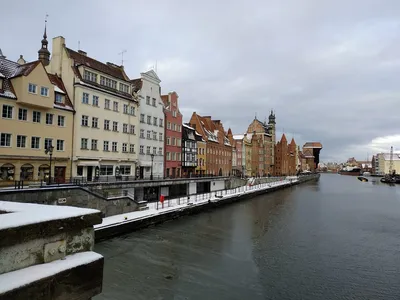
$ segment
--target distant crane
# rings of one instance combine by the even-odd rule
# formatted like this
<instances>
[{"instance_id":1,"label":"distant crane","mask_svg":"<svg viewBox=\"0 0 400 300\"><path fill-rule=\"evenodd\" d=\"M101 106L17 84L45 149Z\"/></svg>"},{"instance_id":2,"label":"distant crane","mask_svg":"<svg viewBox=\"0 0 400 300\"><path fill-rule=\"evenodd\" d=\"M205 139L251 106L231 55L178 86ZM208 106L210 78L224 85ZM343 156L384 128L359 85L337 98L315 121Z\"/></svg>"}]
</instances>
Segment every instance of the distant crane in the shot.
<instances>
[{"instance_id":1,"label":"distant crane","mask_svg":"<svg viewBox=\"0 0 400 300\"><path fill-rule=\"evenodd\" d=\"M391 146L390 154L389 169L389 173L391 176L394 170L393 169L393 146Z\"/></svg>"}]
</instances>

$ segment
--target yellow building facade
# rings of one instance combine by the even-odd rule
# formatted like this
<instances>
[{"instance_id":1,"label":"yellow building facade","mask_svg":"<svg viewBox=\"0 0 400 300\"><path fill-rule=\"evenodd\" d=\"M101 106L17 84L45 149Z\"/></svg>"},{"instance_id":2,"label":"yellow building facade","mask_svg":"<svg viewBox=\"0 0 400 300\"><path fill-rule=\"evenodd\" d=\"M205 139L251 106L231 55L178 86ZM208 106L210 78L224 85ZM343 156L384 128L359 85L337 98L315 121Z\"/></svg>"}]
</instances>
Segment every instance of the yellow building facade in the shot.
<instances>
[{"instance_id":1,"label":"yellow building facade","mask_svg":"<svg viewBox=\"0 0 400 300\"><path fill-rule=\"evenodd\" d=\"M202 175L207 174L206 153L207 152L206 143L198 133L196 131L197 147L197 160L196 175Z\"/></svg>"},{"instance_id":2,"label":"yellow building facade","mask_svg":"<svg viewBox=\"0 0 400 300\"><path fill-rule=\"evenodd\" d=\"M28 182L43 180L48 180L49 176L53 177L55 181L62 183L71 176L72 135L74 110L61 79L56 76L47 73L43 64L40 60L29 63L20 64L9 60L4 56L0 56L0 107L1 111L0 126L0 185L10 185L17 181L22 180ZM50 153L45 151L52 146L52 159L50 172Z\"/></svg>"}]
</instances>

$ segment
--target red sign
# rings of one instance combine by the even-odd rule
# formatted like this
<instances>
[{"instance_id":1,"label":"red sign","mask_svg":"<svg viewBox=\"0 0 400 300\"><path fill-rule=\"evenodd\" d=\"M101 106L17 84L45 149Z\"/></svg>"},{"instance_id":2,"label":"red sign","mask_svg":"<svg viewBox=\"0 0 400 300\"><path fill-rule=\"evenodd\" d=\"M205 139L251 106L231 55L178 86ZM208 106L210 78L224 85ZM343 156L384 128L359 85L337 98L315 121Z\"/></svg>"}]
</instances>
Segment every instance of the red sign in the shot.
<instances>
[{"instance_id":1,"label":"red sign","mask_svg":"<svg viewBox=\"0 0 400 300\"><path fill-rule=\"evenodd\" d=\"M165 199L164 195L160 195L160 202L163 203Z\"/></svg>"}]
</instances>

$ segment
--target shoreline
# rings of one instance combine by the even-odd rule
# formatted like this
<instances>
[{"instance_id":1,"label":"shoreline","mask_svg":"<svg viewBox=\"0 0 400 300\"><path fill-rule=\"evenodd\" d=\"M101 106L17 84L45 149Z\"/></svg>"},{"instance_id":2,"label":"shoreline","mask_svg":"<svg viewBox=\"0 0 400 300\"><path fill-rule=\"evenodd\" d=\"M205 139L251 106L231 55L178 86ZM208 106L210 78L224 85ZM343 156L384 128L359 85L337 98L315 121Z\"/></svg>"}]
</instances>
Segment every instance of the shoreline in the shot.
<instances>
[{"instance_id":1,"label":"shoreline","mask_svg":"<svg viewBox=\"0 0 400 300\"><path fill-rule=\"evenodd\" d=\"M148 203L151 207L147 210L122 214L104 218L102 223L94 226L96 243L154 225L176 219L182 216L195 214L224 205L243 200L248 198L282 189L319 178L319 174L297 177L288 177L284 180L250 186L244 186L237 188L202 194L193 195L182 198L166 200L163 209L161 203L158 202L158 210L157 203Z\"/></svg>"}]
</instances>

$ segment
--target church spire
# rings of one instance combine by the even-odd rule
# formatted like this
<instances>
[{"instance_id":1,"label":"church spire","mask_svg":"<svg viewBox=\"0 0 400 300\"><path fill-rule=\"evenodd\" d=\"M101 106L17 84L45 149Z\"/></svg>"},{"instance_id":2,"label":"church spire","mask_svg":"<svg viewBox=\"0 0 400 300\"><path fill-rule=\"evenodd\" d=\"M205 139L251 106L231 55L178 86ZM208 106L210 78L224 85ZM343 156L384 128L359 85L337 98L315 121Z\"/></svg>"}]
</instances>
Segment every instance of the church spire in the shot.
<instances>
[{"instance_id":1,"label":"church spire","mask_svg":"<svg viewBox=\"0 0 400 300\"><path fill-rule=\"evenodd\" d=\"M40 50L38 52L38 58L45 66L49 65L50 61L50 53L48 49L47 32L47 19L48 15L46 14L45 22L45 26L44 31L43 38L41 42L42 45Z\"/></svg>"}]
</instances>

